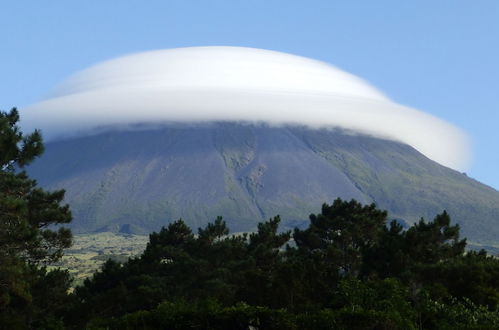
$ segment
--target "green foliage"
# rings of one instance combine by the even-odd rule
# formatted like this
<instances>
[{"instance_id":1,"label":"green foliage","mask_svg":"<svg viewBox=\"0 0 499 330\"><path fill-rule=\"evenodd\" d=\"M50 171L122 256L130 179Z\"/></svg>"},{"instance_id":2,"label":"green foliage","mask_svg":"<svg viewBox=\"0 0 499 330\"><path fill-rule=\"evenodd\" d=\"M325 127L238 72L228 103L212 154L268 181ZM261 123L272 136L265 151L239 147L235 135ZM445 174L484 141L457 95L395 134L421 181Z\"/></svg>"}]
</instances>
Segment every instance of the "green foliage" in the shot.
<instances>
[{"instance_id":1,"label":"green foliage","mask_svg":"<svg viewBox=\"0 0 499 330\"><path fill-rule=\"evenodd\" d=\"M499 263L496 257L489 256L483 251L479 252L469 252L464 255L454 258L445 263L431 264L421 268L419 274L419 279L431 293L433 297L444 298L453 297L457 298L468 299L476 304L488 307L490 309L499 309Z\"/></svg>"},{"instance_id":2,"label":"green foliage","mask_svg":"<svg viewBox=\"0 0 499 330\"><path fill-rule=\"evenodd\" d=\"M256 307L241 303L236 304L230 307L224 307L215 301L208 300L194 304L183 301L171 302L163 302L156 308L150 311L140 311L126 315L122 317L114 319L96 319L89 324L88 328L93 329L134 329L138 328L145 329L217 329L247 329L251 327L258 329L273 329L277 330L296 329L293 323L293 317L284 310L274 310L264 307Z\"/></svg>"},{"instance_id":3,"label":"green foliage","mask_svg":"<svg viewBox=\"0 0 499 330\"><path fill-rule=\"evenodd\" d=\"M293 236L296 242L298 249L314 255L319 255L324 263L336 267L338 272L343 276L355 276L359 273L362 262L362 256L365 251L373 247L382 231L387 215L386 211L377 210L375 205L364 206L354 200L347 202L338 199L330 206L324 203L321 214L310 216L310 226L305 230L295 229Z\"/></svg>"},{"instance_id":4,"label":"green foliage","mask_svg":"<svg viewBox=\"0 0 499 330\"><path fill-rule=\"evenodd\" d=\"M402 228L395 220L391 222L389 227L384 227L377 242L364 253L364 262L362 272L363 276L391 277L395 276L403 278L407 281L418 280L414 277L429 265L441 265L463 255L467 240L459 240L459 225L450 226L450 216L445 212L436 216L433 221L427 222L422 219L404 232Z\"/></svg>"},{"instance_id":5,"label":"green foliage","mask_svg":"<svg viewBox=\"0 0 499 330\"><path fill-rule=\"evenodd\" d=\"M459 225L450 226L450 218L445 210L443 213L436 216L432 222L427 223L422 219L410 228L404 233L408 253L410 258L416 262L427 264L437 263L442 261L451 259L455 257L463 254L466 244L466 240L459 240Z\"/></svg>"},{"instance_id":6,"label":"green foliage","mask_svg":"<svg viewBox=\"0 0 499 330\"><path fill-rule=\"evenodd\" d=\"M368 206L364 206L354 200L348 202L337 199L331 205L323 204L321 214L310 214L310 226L304 230L295 229L293 236L297 248L288 249L287 253L290 258L291 276L298 276L303 284L298 283L297 295L294 299L296 305L314 305L318 303L324 305L331 300L334 289L341 278L358 277L363 265L363 255L372 248L379 238L383 230L387 215L385 211L377 210L374 204ZM321 291L320 295L314 294Z\"/></svg>"},{"instance_id":7,"label":"green foliage","mask_svg":"<svg viewBox=\"0 0 499 330\"><path fill-rule=\"evenodd\" d=\"M290 232L278 232L280 218L276 217L258 225L258 231L249 235L230 236L226 224L220 217L204 228L199 228L197 236L180 220L150 235L150 241L143 255L121 264L109 260L100 271L75 290L76 301L71 313L66 314L69 324L97 328L140 328L246 329L250 326L266 329L386 329L445 328L473 326L491 328L497 325L494 315L497 304L497 277L498 260L481 253L464 253L465 240L459 240L459 227L450 224L449 216L445 211L430 222L421 221L405 231L395 222L385 225L387 214L372 205L364 206L354 201L337 200L331 205L324 205L320 214L310 216L310 226L304 230L295 229L292 243ZM446 317L437 318L445 309Z\"/></svg>"},{"instance_id":8,"label":"green foliage","mask_svg":"<svg viewBox=\"0 0 499 330\"><path fill-rule=\"evenodd\" d=\"M86 328L91 329L224 329L247 329L251 328L260 329L292 330L351 329L416 329L410 320L401 318L399 314L387 310L349 309L345 308L340 310L324 309L311 312L305 312L292 313L284 309L271 309L267 307L252 306L242 303L229 307L224 307L215 302L204 302L196 304L179 301L177 302L164 302L151 311L139 311L116 318L100 319L94 319Z\"/></svg>"},{"instance_id":9,"label":"green foliage","mask_svg":"<svg viewBox=\"0 0 499 330\"><path fill-rule=\"evenodd\" d=\"M36 182L30 179L22 169L42 153L44 149L40 132L36 131L28 135L23 135L18 125L19 115L15 108L8 112L0 111L0 325L12 328L21 328L31 326L44 327L43 323L58 324L57 316L61 309L58 304L64 301L69 284L68 273L59 271L47 272L38 265L58 260L61 256L63 249L71 245L71 232L63 227L55 231L52 226L70 222L71 216L68 206L60 205L64 197L64 191L48 192L36 187ZM43 302L42 298L47 299L54 298L55 302Z\"/></svg>"},{"instance_id":10,"label":"green foliage","mask_svg":"<svg viewBox=\"0 0 499 330\"><path fill-rule=\"evenodd\" d=\"M2 151L0 154L0 167L2 171L12 171L17 166L22 167L32 162L31 161L36 157L43 153L44 149L40 132L36 130L30 135L24 136L19 127L18 124L20 118L17 109L13 108L10 112L6 112L0 111L0 150Z\"/></svg>"},{"instance_id":11,"label":"green foliage","mask_svg":"<svg viewBox=\"0 0 499 330\"><path fill-rule=\"evenodd\" d=\"M452 298L447 302L435 301L426 295L425 302L422 306L421 315L421 326L426 329L499 329L499 309L491 310L484 306L477 305L467 298L460 299Z\"/></svg>"},{"instance_id":12,"label":"green foliage","mask_svg":"<svg viewBox=\"0 0 499 330\"><path fill-rule=\"evenodd\" d=\"M266 290L270 282L274 281L273 270L283 257L279 252L279 248L289 240L290 233L276 233L280 219L277 217L259 225L259 231L251 235L227 236L228 232L224 221L220 218L203 229L199 229L199 233L196 238L190 229L180 220L173 223L159 232L150 235L150 241L141 257L133 259L123 265L110 261L91 279L85 281L84 286L75 289L79 302L78 311L86 310L90 315L105 317L120 315L120 313L152 308L164 300L186 299L192 301L207 299L215 299L229 306L241 300L257 304L274 298L271 291ZM115 298L122 302L119 306L108 305L101 309L102 301L113 301Z\"/></svg>"},{"instance_id":13,"label":"green foliage","mask_svg":"<svg viewBox=\"0 0 499 330\"><path fill-rule=\"evenodd\" d=\"M413 329L416 317L416 313L411 303L409 290L396 279L389 279L373 281L362 281L361 280L345 280L341 282L334 298L334 303L339 309L345 313L350 313L359 319L366 318L363 314L372 315L372 320L371 324L377 324L381 328ZM370 323L365 323L367 327Z\"/></svg>"},{"instance_id":14,"label":"green foliage","mask_svg":"<svg viewBox=\"0 0 499 330\"><path fill-rule=\"evenodd\" d=\"M356 310L340 309L342 310L322 309L317 311L292 313L284 309L271 309L267 307L253 306L243 303L239 303L229 307L225 307L213 301L208 301L194 304L183 301L163 302L156 308L150 311L138 311L118 318L108 319L94 319L86 328L93 329L216 329L245 329L306 330L337 329L414 329L413 324L388 311L364 310L360 308Z\"/></svg>"}]
</instances>

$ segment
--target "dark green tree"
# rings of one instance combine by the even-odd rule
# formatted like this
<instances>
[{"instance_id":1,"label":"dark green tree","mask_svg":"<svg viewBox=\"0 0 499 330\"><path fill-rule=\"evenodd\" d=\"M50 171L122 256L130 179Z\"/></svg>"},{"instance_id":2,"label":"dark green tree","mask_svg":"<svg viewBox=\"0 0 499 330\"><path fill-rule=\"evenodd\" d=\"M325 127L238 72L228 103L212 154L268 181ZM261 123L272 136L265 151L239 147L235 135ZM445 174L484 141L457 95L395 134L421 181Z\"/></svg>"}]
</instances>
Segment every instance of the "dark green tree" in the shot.
<instances>
[{"instance_id":1,"label":"dark green tree","mask_svg":"<svg viewBox=\"0 0 499 330\"><path fill-rule=\"evenodd\" d=\"M332 205L323 204L321 214L310 214L310 226L305 230L295 229L293 236L299 249L323 259L324 263L335 268L330 271L343 277L358 276L362 265L363 253L374 246L382 232L386 222L387 212L378 210L374 204L365 206L354 200L347 202L337 198Z\"/></svg>"},{"instance_id":2,"label":"dark green tree","mask_svg":"<svg viewBox=\"0 0 499 330\"><path fill-rule=\"evenodd\" d=\"M290 231L279 233L278 228L281 220L279 215L262 223L259 222L257 232L250 234L247 246L247 253L245 258L248 262L244 271L244 277L243 281L244 285L240 286L239 295L239 299L253 305L264 305L274 307L279 307L283 305L282 294L284 289L277 274L278 270L283 267L284 257L280 250L290 239L291 235Z\"/></svg>"},{"instance_id":3,"label":"dark green tree","mask_svg":"<svg viewBox=\"0 0 499 330\"><path fill-rule=\"evenodd\" d=\"M62 255L63 249L69 247L72 239L71 232L65 228L54 229L54 225L65 224L71 222L71 214L68 205L61 205L64 195L64 191L47 192L37 187L35 180L30 179L23 169L44 151L41 134L38 130L25 136L21 131L19 125L19 113L15 108L8 112L0 111L0 322L17 319L14 314L18 315L21 323L30 316L29 311L35 299L33 287L43 282L46 273L38 271L38 267L46 263L58 260Z\"/></svg>"},{"instance_id":4,"label":"dark green tree","mask_svg":"<svg viewBox=\"0 0 499 330\"><path fill-rule=\"evenodd\" d=\"M189 227L181 219L168 225L168 227L163 227L158 233L154 232L149 235L149 242L147 245L142 258L152 262L168 263L173 261L184 254L188 248L194 241L194 235Z\"/></svg>"},{"instance_id":5,"label":"dark green tree","mask_svg":"<svg viewBox=\"0 0 499 330\"><path fill-rule=\"evenodd\" d=\"M395 220L391 222L389 226L384 228L378 241L373 247L365 252L363 271L363 276L374 276L382 278L391 277L398 277L413 281L417 280L417 274L427 265L438 265L463 255L466 244L466 239L460 239L459 230L459 225L451 225L449 214L445 211L435 217L433 221L426 222L423 218L405 231Z\"/></svg>"},{"instance_id":6,"label":"dark green tree","mask_svg":"<svg viewBox=\"0 0 499 330\"><path fill-rule=\"evenodd\" d=\"M450 225L450 215L445 211L437 215L433 221L427 222L422 219L416 224L409 228L405 234L406 250L410 257L413 261L425 264L437 263L443 261L452 259L463 254L466 246L466 239L460 239L460 228L458 224L454 225Z\"/></svg>"},{"instance_id":7,"label":"dark green tree","mask_svg":"<svg viewBox=\"0 0 499 330\"><path fill-rule=\"evenodd\" d=\"M334 289L341 278L354 278L358 277L362 268L365 251L375 245L385 226L387 212L376 209L374 204L365 206L354 200L348 201L336 199L332 205L324 204L320 214L310 214L310 224L306 230L295 229L293 237L296 243L296 249L287 249L289 271L296 276L301 277L301 281L295 284L302 283L295 291L296 295L293 299L295 305L309 306L313 309L317 308L317 304L321 306L327 305L331 300Z\"/></svg>"},{"instance_id":8,"label":"dark green tree","mask_svg":"<svg viewBox=\"0 0 499 330\"><path fill-rule=\"evenodd\" d=\"M422 268L420 273L419 278L425 285L435 299L440 298L446 300L450 297L454 297L460 299L464 298L468 299L475 304L485 306L492 310L499 310L499 261L497 257L489 256L483 250L480 252L470 251L463 255L444 262L429 264Z\"/></svg>"}]
</instances>

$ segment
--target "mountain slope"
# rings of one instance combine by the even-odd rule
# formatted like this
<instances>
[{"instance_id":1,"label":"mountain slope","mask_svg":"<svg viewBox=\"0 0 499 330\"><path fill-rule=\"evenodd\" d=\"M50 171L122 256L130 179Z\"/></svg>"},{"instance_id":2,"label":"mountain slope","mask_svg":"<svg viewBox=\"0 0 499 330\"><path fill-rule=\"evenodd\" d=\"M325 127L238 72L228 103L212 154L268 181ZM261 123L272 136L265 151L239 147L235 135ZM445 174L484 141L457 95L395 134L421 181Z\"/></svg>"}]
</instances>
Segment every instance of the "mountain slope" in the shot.
<instances>
[{"instance_id":1,"label":"mountain slope","mask_svg":"<svg viewBox=\"0 0 499 330\"><path fill-rule=\"evenodd\" d=\"M43 186L49 188L64 188L75 217L73 227L76 232L89 232L102 230L148 232L180 217L193 227L198 227L222 214L234 231L252 230L258 221L280 214L285 226L295 226L307 220L308 214L318 211L322 203L331 201L337 197L348 199L354 198L365 203L373 202L390 212L390 216L411 223L423 216L428 219L445 209L451 214L453 220L461 224L464 234L473 240L487 243L499 241L499 192L459 173L435 163L407 145L382 139L330 130L313 130L296 127L274 127L224 123L200 126L173 126L140 131L117 131L47 143L45 155L30 167L29 172Z\"/></svg>"},{"instance_id":2,"label":"mountain slope","mask_svg":"<svg viewBox=\"0 0 499 330\"><path fill-rule=\"evenodd\" d=\"M450 213L453 220L459 222L463 233L473 240L495 242L499 241L499 231L496 227L499 223L499 192L463 174L440 165L424 156L409 146L399 143L362 136L347 136L329 132L307 131L302 136L317 153L321 155L333 165L343 171L356 186L380 207L390 211L390 216L403 219L410 223L421 217L431 219L444 209Z\"/></svg>"}]
</instances>

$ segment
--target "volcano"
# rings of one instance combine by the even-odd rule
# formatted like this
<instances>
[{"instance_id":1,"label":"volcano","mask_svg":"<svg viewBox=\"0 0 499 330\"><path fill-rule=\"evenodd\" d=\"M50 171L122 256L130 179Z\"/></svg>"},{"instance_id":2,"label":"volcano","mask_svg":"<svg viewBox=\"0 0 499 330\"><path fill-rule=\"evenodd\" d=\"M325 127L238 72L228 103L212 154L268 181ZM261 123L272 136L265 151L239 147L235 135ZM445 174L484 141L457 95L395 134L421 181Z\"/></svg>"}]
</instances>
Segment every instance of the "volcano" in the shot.
<instances>
[{"instance_id":1,"label":"volcano","mask_svg":"<svg viewBox=\"0 0 499 330\"><path fill-rule=\"evenodd\" d=\"M466 169L470 156L469 139L460 129L441 119L397 103L363 80L329 64L306 58L274 51L239 47L193 47L152 51L124 56L95 65L75 74L56 88L48 98L21 110L25 132L38 127L48 139L45 155L28 169L44 188L67 190L66 200L74 212L73 229L77 232L113 231L147 233L181 217L194 229L222 215L234 231L253 231L257 223L275 215L282 216L283 229L305 224L310 213L319 211L322 203L331 203L335 198L355 199L363 203L374 203L390 212L390 216L407 225L423 217L429 219L446 209L462 227L463 233L473 241L491 244L499 240L499 192L460 173Z\"/></svg>"},{"instance_id":2,"label":"volcano","mask_svg":"<svg viewBox=\"0 0 499 330\"><path fill-rule=\"evenodd\" d=\"M364 203L375 203L380 208L388 210L390 217L408 225L422 218L431 219L438 213L447 210L454 221L460 224L463 234L474 242L494 243L499 235L499 192L468 177L464 174L436 163L406 144L335 129L312 129L294 126L275 127L263 124L258 125L225 122L199 125L178 124L169 126L123 131L111 131L93 135L50 142L46 146L46 153L29 168L30 174L44 187L52 189L67 189L66 200L70 205L74 215L73 228L76 232L117 231L132 233L147 233L180 218L193 228L201 226L221 215L233 231L255 230L257 223L280 214L284 229L307 224L309 213L318 213L322 203L331 203L335 198L354 199Z\"/></svg>"}]
</instances>

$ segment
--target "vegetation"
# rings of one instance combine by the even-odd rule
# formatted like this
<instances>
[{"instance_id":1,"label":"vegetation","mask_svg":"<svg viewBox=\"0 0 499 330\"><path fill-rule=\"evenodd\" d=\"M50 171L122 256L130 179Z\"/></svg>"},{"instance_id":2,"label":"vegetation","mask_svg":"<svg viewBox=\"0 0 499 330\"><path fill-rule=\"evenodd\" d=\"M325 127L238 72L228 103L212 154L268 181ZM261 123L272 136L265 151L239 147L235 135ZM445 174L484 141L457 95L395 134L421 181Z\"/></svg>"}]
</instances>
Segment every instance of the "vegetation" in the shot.
<instances>
[{"instance_id":1,"label":"vegetation","mask_svg":"<svg viewBox=\"0 0 499 330\"><path fill-rule=\"evenodd\" d=\"M47 192L37 187L35 181L30 179L22 169L43 152L42 138L38 130L28 135L23 135L18 126L19 116L16 108L8 112L0 112L0 323L2 327L14 329L26 326L41 326L38 320L51 321L55 316L59 306L68 298L66 294L69 281L68 273L57 270L47 272L43 265L57 260L61 257L63 249L71 245L71 234L69 230L61 227L57 230L52 229L53 225L68 223L71 219L71 214L67 205L62 207L61 202L64 196L64 191Z\"/></svg>"},{"instance_id":2,"label":"vegetation","mask_svg":"<svg viewBox=\"0 0 499 330\"><path fill-rule=\"evenodd\" d=\"M387 224L387 213L371 205L337 199L330 205L324 204L320 213L311 215L308 228L279 232L279 216L259 224L256 233L231 235L225 221L220 217L195 233L180 219L150 235L143 254L124 260L108 259L99 270L72 291L70 273L59 269L47 270L46 264L60 260L63 250L71 245L71 233L66 229L55 230L53 225L68 223L71 217L68 207L61 205L64 191L45 192L21 170L44 150L39 132L24 137L18 129L18 112L0 113L0 328L13 329L136 329L462 329L499 329L499 261L484 252L465 252L466 240L459 238L459 225L452 225L449 216L445 211L430 221L422 220L405 230L396 220Z\"/></svg>"},{"instance_id":3,"label":"vegetation","mask_svg":"<svg viewBox=\"0 0 499 330\"><path fill-rule=\"evenodd\" d=\"M121 264L111 260L73 293L73 304L66 315L67 324L77 327L103 328L246 329L250 326L265 329L414 329L468 328L493 329L499 327L499 285L499 261L483 252L465 252L465 240L459 239L459 226L450 224L450 217L445 211L428 223L422 220L405 231L396 221L386 225L386 212L378 210L374 205L364 206L353 200L348 202L337 199L332 205L324 204L320 214L311 215L308 228L292 232L278 232L279 216L260 224L256 233L231 236L223 220L219 218L195 234L180 220L151 235L144 253Z\"/></svg>"},{"instance_id":4,"label":"vegetation","mask_svg":"<svg viewBox=\"0 0 499 330\"><path fill-rule=\"evenodd\" d=\"M73 238L73 244L70 248L65 250L61 259L48 265L48 269L53 269L60 268L68 271L73 278L72 286L82 285L85 279L92 276L109 259L120 262L126 262L128 258L140 255L145 249L148 239L147 235L118 234L106 232L91 234L76 234Z\"/></svg>"}]
</instances>

